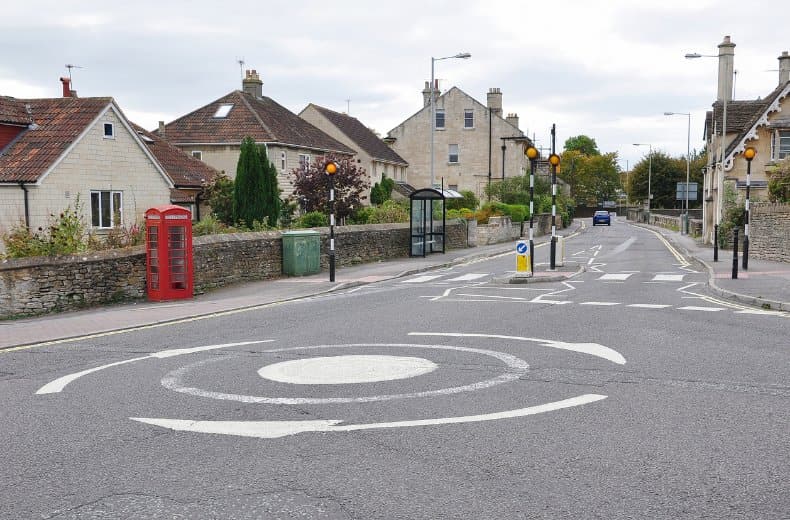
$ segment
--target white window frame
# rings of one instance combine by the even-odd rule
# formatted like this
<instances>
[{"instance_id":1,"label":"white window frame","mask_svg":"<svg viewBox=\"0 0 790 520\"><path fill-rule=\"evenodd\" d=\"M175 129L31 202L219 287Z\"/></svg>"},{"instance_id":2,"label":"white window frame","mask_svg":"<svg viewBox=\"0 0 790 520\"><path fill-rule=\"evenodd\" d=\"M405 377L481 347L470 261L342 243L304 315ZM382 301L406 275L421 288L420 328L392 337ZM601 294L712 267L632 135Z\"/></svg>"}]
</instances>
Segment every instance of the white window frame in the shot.
<instances>
[{"instance_id":1,"label":"white window frame","mask_svg":"<svg viewBox=\"0 0 790 520\"><path fill-rule=\"evenodd\" d=\"M309 154L304 154L300 153L299 156L299 165L300 169L306 170L309 169L310 164L311 160L311 155Z\"/></svg>"},{"instance_id":2,"label":"white window frame","mask_svg":"<svg viewBox=\"0 0 790 520\"><path fill-rule=\"evenodd\" d=\"M444 109L435 109L435 116L434 125L436 130L444 130L446 127L446 115ZM438 123L440 114L441 118L442 125L440 127Z\"/></svg>"},{"instance_id":3,"label":"white window frame","mask_svg":"<svg viewBox=\"0 0 790 520\"><path fill-rule=\"evenodd\" d=\"M780 129L775 132L776 139L775 152L775 160L779 161L787 157L790 157L790 129ZM785 134L784 136L781 134Z\"/></svg>"},{"instance_id":4,"label":"white window frame","mask_svg":"<svg viewBox=\"0 0 790 520\"><path fill-rule=\"evenodd\" d=\"M114 227L113 219L116 212L119 217L119 225L123 224L123 192L115 190L91 190L89 198L90 202L91 227L98 229L110 229ZM109 194L109 222L104 222L103 214L104 204L102 194ZM94 195L96 195L96 201L98 201L97 214L98 212L98 226L94 221ZM115 208L116 195L118 197L120 208Z\"/></svg>"},{"instance_id":5,"label":"white window frame","mask_svg":"<svg viewBox=\"0 0 790 520\"><path fill-rule=\"evenodd\" d=\"M281 171L284 172L286 171L287 163L287 155L285 151L281 151L280 157L281 161Z\"/></svg>"},{"instance_id":6,"label":"white window frame","mask_svg":"<svg viewBox=\"0 0 790 520\"><path fill-rule=\"evenodd\" d=\"M458 144L448 144L448 164L457 164L460 162L459 159L460 153ZM453 154L453 150L456 152ZM453 161L453 155L455 158Z\"/></svg>"},{"instance_id":7,"label":"white window frame","mask_svg":"<svg viewBox=\"0 0 790 520\"><path fill-rule=\"evenodd\" d=\"M114 123L110 122L104 122L103 125L103 138L106 139L115 139ZM109 128L109 135L107 132Z\"/></svg>"},{"instance_id":8,"label":"white window frame","mask_svg":"<svg viewBox=\"0 0 790 520\"><path fill-rule=\"evenodd\" d=\"M202 151L198 150L194 150L192 151L191 152L191 156L196 159L202 161Z\"/></svg>"},{"instance_id":9,"label":"white window frame","mask_svg":"<svg viewBox=\"0 0 790 520\"><path fill-rule=\"evenodd\" d=\"M474 110L472 109L465 109L464 112L464 129L474 129ZM471 125L467 126L467 122L471 119ZM469 116L471 117L466 117Z\"/></svg>"}]
</instances>

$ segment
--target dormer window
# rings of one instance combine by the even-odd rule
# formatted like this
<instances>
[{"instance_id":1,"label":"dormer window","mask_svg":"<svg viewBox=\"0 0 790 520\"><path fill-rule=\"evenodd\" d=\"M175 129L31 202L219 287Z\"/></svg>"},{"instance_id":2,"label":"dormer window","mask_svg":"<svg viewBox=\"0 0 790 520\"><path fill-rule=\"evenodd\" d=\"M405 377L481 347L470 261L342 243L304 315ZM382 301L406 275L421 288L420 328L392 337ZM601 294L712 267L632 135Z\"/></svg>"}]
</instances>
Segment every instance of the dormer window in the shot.
<instances>
[{"instance_id":1,"label":"dormer window","mask_svg":"<svg viewBox=\"0 0 790 520\"><path fill-rule=\"evenodd\" d=\"M226 118L234 105L232 104L221 104L218 108L214 114L213 118Z\"/></svg>"},{"instance_id":2,"label":"dormer window","mask_svg":"<svg viewBox=\"0 0 790 520\"><path fill-rule=\"evenodd\" d=\"M113 123L104 123L103 126L103 137L106 139L114 139L115 136L114 131L114 127Z\"/></svg>"}]
</instances>

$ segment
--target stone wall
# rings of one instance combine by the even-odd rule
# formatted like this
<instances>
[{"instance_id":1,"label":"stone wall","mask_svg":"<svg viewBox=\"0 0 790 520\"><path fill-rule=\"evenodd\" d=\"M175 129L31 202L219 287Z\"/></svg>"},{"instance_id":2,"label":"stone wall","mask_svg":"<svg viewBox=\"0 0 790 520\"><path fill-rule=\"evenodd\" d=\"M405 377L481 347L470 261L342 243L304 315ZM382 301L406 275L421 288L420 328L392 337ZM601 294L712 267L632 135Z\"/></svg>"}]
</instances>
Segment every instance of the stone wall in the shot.
<instances>
[{"instance_id":1,"label":"stone wall","mask_svg":"<svg viewBox=\"0 0 790 520\"><path fill-rule=\"evenodd\" d=\"M522 223L512 223L510 217L506 216L489 217L488 225L477 225L476 241L476 245L486 245L512 241L522 237L528 237L529 221L523 222L523 234L522 231ZM534 236L546 235L551 233L551 214L536 214L533 223ZM562 219L558 216L556 220L557 231L562 230Z\"/></svg>"},{"instance_id":2,"label":"stone wall","mask_svg":"<svg viewBox=\"0 0 790 520\"><path fill-rule=\"evenodd\" d=\"M750 246L749 254L753 257L768 260L784 262L790 262L790 204L755 203L751 205Z\"/></svg>"},{"instance_id":3,"label":"stone wall","mask_svg":"<svg viewBox=\"0 0 790 520\"><path fill-rule=\"evenodd\" d=\"M143 246L129 249L62 257L41 257L0 261L0 319L33 315L137 299L145 297L145 252ZM194 287L196 292L247 281L271 279L282 276L282 243L280 232L253 232L195 237L193 241ZM407 224L364 225L336 227L336 259L338 267L409 256L409 228ZM446 228L448 249L466 247L467 231L464 221L449 221ZM321 267L328 268L328 228L318 228L322 241Z\"/></svg>"}]
</instances>

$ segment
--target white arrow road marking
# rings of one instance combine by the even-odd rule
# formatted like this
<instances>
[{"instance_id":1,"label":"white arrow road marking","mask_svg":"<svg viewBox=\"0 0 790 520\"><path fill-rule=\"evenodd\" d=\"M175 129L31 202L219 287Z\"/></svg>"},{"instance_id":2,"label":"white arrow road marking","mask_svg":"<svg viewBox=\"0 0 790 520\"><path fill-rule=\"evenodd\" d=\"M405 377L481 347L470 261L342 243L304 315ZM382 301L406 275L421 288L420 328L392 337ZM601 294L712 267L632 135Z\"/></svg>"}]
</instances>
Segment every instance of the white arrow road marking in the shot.
<instances>
[{"instance_id":1,"label":"white arrow road marking","mask_svg":"<svg viewBox=\"0 0 790 520\"><path fill-rule=\"evenodd\" d=\"M42 386L36 393L36 395L48 394L61 392L68 384L81 377L104 369L154 358L162 359L187 354L229 347L272 342L273 340L261 340L213 345L190 348L174 349L170 349L157 352L145 356L112 363L64 376Z\"/></svg>"},{"instance_id":2,"label":"white arrow road marking","mask_svg":"<svg viewBox=\"0 0 790 520\"><path fill-rule=\"evenodd\" d=\"M131 420L178 431L218 434L270 439L307 432L345 432L365 430L470 423L522 417L583 405L602 400L608 396L597 394L584 394L579 396L559 401L513 410L477 415L378 423L341 425L342 420L286 421L200 421L173 419L143 418L130 417Z\"/></svg>"},{"instance_id":3,"label":"white arrow road marking","mask_svg":"<svg viewBox=\"0 0 790 520\"><path fill-rule=\"evenodd\" d=\"M626 359L618 352L608 347L595 343L574 343L535 338L491 334L471 333L450 333L410 332L409 336L428 336L461 337L488 338L499 339L534 342L546 347L572 351L589 354L621 365L626 363Z\"/></svg>"}]
</instances>

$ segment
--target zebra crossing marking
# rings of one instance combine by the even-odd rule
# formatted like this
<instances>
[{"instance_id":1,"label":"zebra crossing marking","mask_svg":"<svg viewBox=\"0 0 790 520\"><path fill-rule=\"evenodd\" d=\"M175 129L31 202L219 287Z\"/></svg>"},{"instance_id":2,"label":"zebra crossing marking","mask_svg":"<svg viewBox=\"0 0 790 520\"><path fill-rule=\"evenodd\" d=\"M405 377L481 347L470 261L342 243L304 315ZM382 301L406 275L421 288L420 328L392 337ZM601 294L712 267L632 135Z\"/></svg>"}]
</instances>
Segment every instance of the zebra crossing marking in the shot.
<instances>
[{"instance_id":1,"label":"zebra crossing marking","mask_svg":"<svg viewBox=\"0 0 790 520\"><path fill-rule=\"evenodd\" d=\"M682 282L685 274L656 274L651 281L655 282Z\"/></svg>"},{"instance_id":2,"label":"zebra crossing marking","mask_svg":"<svg viewBox=\"0 0 790 520\"><path fill-rule=\"evenodd\" d=\"M448 281L470 281L489 276L489 273L469 273L446 280Z\"/></svg>"},{"instance_id":3,"label":"zebra crossing marking","mask_svg":"<svg viewBox=\"0 0 790 520\"><path fill-rule=\"evenodd\" d=\"M625 281L635 273L611 273L605 274L597 280L604 281Z\"/></svg>"}]
</instances>

